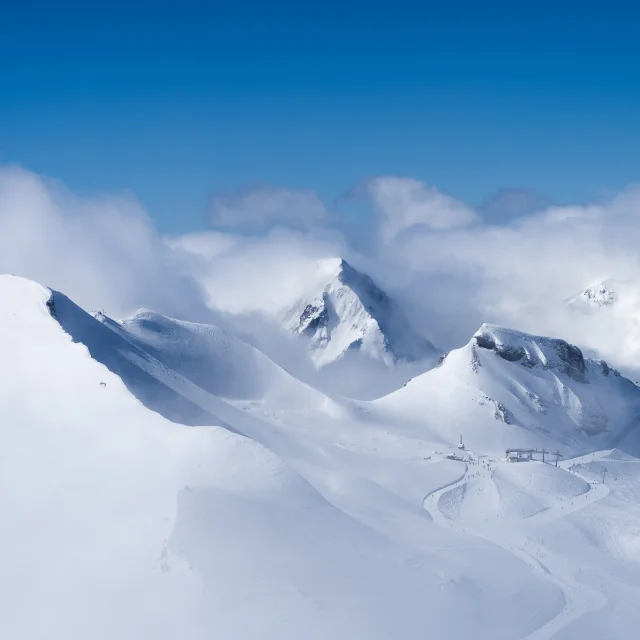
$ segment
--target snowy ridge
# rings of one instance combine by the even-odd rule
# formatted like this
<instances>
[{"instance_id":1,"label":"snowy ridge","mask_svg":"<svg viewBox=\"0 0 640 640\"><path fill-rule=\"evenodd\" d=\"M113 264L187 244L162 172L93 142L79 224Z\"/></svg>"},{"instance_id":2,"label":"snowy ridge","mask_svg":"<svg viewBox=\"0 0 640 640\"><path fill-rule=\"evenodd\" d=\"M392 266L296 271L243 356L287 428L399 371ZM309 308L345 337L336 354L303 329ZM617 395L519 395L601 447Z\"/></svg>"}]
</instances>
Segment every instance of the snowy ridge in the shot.
<instances>
[{"instance_id":1,"label":"snowy ridge","mask_svg":"<svg viewBox=\"0 0 640 640\"><path fill-rule=\"evenodd\" d=\"M314 361L320 367L339 359L351 350L357 350L362 354L391 366L399 361L412 362L425 359L434 359L438 354L437 349L427 340L417 334L391 299L366 274L362 274L342 259L334 259L319 262L318 269L326 278L327 282L322 289L303 300L285 318L285 327L296 335L306 336L309 340Z\"/></svg>"},{"instance_id":2,"label":"snowy ridge","mask_svg":"<svg viewBox=\"0 0 640 640\"><path fill-rule=\"evenodd\" d=\"M61 293L53 291L48 304L55 318L74 341L84 344L93 358L118 375L133 394L147 407L176 422L191 425L222 425L234 430L233 423L237 417L231 403L250 403L265 407L279 407L283 404L291 409L330 406L331 402L327 397L291 376L260 352L215 326L181 322L143 309L127 320L120 323L100 313L91 316Z\"/></svg>"},{"instance_id":3,"label":"snowy ridge","mask_svg":"<svg viewBox=\"0 0 640 640\"><path fill-rule=\"evenodd\" d=\"M261 402L276 406L283 403L289 406L312 406L316 403L326 401L324 396L292 376L261 352L217 326L187 322L169 318L149 310L140 310L132 316L118 323L110 322L131 342L171 369L214 396L228 400Z\"/></svg>"},{"instance_id":4,"label":"snowy ridge","mask_svg":"<svg viewBox=\"0 0 640 640\"><path fill-rule=\"evenodd\" d=\"M586 359L579 348L562 340L536 336L513 330L484 324L467 345L448 354L437 368L414 379L404 388L378 401L374 405L397 411L413 420L419 414L426 429L433 430L453 445L460 434L475 447L496 452L519 446L560 447L561 451L578 451L612 447L637 426L640 415L640 389L602 361Z\"/></svg>"}]
</instances>

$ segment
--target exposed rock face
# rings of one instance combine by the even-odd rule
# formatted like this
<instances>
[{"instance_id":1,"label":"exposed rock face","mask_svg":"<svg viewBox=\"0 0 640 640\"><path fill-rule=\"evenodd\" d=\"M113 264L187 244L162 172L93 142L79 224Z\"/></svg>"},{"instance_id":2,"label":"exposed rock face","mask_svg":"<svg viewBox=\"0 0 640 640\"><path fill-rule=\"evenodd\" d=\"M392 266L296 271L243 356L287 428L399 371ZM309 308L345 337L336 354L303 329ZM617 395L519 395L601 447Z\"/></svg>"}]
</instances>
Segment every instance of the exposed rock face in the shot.
<instances>
[{"instance_id":1,"label":"exposed rock face","mask_svg":"<svg viewBox=\"0 0 640 640\"><path fill-rule=\"evenodd\" d=\"M640 413L640 393L637 386L619 374L603 361L586 358L580 349L564 340L533 335L485 323L467 344L449 352L439 366L414 378L403 388L378 401L381 407L391 407L395 413L420 414L449 443L456 445L460 432L471 448L492 438L497 447L555 447L579 450L595 446L606 448L617 446L638 424Z\"/></svg>"},{"instance_id":2,"label":"exposed rock face","mask_svg":"<svg viewBox=\"0 0 640 640\"><path fill-rule=\"evenodd\" d=\"M57 320L57 314L54 296L52 294L48 300L47 299L46 305L48 309L50 314L53 318Z\"/></svg>"},{"instance_id":3,"label":"exposed rock face","mask_svg":"<svg viewBox=\"0 0 640 640\"><path fill-rule=\"evenodd\" d=\"M580 349L564 340L535 336L507 329L483 325L473 338L478 347L494 351L500 357L510 362L519 362L524 366L531 368L540 366L546 369L560 368L567 375L580 383L587 383L585 360ZM602 369L608 373L609 369L607 364L603 363Z\"/></svg>"},{"instance_id":4,"label":"exposed rock face","mask_svg":"<svg viewBox=\"0 0 640 640\"><path fill-rule=\"evenodd\" d=\"M329 318L329 314L324 294L320 300L312 302L307 305L300 316L300 332L310 337L320 332L328 326Z\"/></svg>"}]
</instances>

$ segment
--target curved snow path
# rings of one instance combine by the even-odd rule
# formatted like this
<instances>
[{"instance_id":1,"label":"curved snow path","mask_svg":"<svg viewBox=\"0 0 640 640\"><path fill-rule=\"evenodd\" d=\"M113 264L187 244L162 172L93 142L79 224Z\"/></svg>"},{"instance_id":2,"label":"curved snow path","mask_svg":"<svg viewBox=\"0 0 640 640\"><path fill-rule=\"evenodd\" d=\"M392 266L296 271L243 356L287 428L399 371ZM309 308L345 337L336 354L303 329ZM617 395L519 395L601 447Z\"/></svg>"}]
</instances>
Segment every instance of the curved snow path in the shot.
<instances>
[{"instance_id":1,"label":"curved snow path","mask_svg":"<svg viewBox=\"0 0 640 640\"><path fill-rule=\"evenodd\" d=\"M565 604L561 612L549 620L545 624L526 636L521 640L548 640L569 624L587 613L603 607L609 601L604 594L582 583L578 577L578 568L565 558L551 553L527 536L518 521L503 527L498 519L489 522L448 520L439 508L440 498L446 493L466 484L468 480L469 466L465 462L465 473L461 479L431 493L424 498L423 506L438 526L461 533L479 537L502 548L526 563L534 573L554 584L564 594ZM610 488L603 484L595 484L574 470L574 474L590 486L587 492L573 498L562 501L519 522L548 522L571 514L607 496ZM562 466L568 473L567 466L595 460L592 454L565 461Z\"/></svg>"}]
</instances>

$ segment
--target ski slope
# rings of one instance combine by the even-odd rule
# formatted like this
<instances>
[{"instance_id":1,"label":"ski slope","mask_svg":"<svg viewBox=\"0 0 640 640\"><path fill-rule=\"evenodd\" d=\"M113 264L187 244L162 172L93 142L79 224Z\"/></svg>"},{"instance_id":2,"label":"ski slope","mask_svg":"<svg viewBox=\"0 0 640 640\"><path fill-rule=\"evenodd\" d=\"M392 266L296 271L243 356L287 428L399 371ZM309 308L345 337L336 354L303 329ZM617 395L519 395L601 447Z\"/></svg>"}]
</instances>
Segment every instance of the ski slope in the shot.
<instances>
[{"instance_id":1,"label":"ski slope","mask_svg":"<svg viewBox=\"0 0 640 640\"><path fill-rule=\"evenodd\" d=\"M462 479L427 496L424 504L434 521L444 528L471 534L493 543L527 563L533 573L545 579L561 593L564 603L562 610L555 616L526 636L529 640L546 640L555 636L574 621L604 606L608 602L605 595L581 582L576 575L575 567L566 561L564 557L550 553L545 547L528 537L525 529L511 524L504 526L504 506L501 499L504 495L500 488L505 476L522 476L519 470L513 473L510 468L513 464L504 462L500 464L493 460L482 461L471 458ZM559 491L555 493L546 492L546 498L556 498L556 504L531 514L525 517L548 520L565 516L605 497L608 493L606 488L591 485L581 478L575 479L565 471L540 463L531 462L527 463L516 463L516 468L526 466L530 481L537 487L536 476L541 475L548 481L550 475L555 476L552 482ZM450 509L454 498L464 503L471 502L473 506L462 511ZM489 493L492 481L497 486L493 500L474 494ZM495 475L502 476L502 482L494 480ZM578 499L584 495L585 501Z\"/></svg>"},{"instance_id":2,"label":"ski slope","mask_svg":"<svg viewBox=\"0 0 640 640\"><path fill-rule=\"evenodd\" d=\"M360 403L327 396L299 382L252 348L215 328L178 322L145 311L122 323L92 317L61 294L21 278L0 275L0 506L6 526L0 529L3 570L0 574L0 635L20 639L115 638L370 639L444 637L455 639L589 638L588 629L608 628L607 638L625 640L637 617L638 559L634 536L639 521L636 457L620 451L598 451L553 467L539 463L505 464L493 452L502 437L487 432L487 448L457 451L458 423L437 428L404 405L392 413L386 402ZM511 428L492 417L479 427ZM554 369L526 370L545 379ZM453 453L470 458L466 464L446 458ZM609 468L604 486L598 482L603 464Z\"/></svg>"}]
</instances>

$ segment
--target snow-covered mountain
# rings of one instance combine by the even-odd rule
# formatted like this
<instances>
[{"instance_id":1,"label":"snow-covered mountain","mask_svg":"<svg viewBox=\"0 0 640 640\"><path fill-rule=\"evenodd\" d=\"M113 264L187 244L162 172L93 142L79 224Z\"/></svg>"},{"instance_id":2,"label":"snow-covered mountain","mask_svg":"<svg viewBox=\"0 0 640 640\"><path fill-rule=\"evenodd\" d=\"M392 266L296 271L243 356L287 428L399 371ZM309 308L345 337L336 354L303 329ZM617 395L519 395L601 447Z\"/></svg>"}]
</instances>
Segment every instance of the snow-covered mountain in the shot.
<instances>
[{"instance_id":1,"label":"snow-covered mountain","mask_svg":"<svg viewBox=\"0 0 640 640\"><path fill-rule=\"evenodd\" d=\"M214 636L222 638L308 640L400 637L417 640L434 632L454 638L494 639L506 622L522 635L533 631L562 608L557 591L506 552L480 541L469 552L466 541L439 530L422 508L422 495L457 477L455 463L437 458L425 465L424 445L380 430L364 413L334 406L308 407L304 413L283 403L279 412L247 404L240 408L222 399L215 406L229 427L252 436L244 437L218 427L187 428L167 421L137 401L123 381L96 358L130 378L134 367L159 383L153 391L184 393L190 402L214 398L127 340L126 336L85 313L62 295L20 278L0 277L0 508L8 525L0 530L0 545L7 550L0 579L2 597L1 636L29 640L75 638L136 640L140 638L203 640ZM489 570L496 563L505 568L504 575ZM166 353L161 341L154 341L159 355ZM531 601L540 612L527 617ZM166 322L152 318L153 328Z\"/></svg>"},{"instance_id":2,"label":"snow-covered mountain","mask_svg":"<svg viewBox=\"0 0 640 640\"><path fill-rule=\"evenodd\" d=\"M257 349L217 326L176 320L143 308L127 319L116 322L104 316L98 316L102 322L169 369L215 397L231 401L252 402L270 406L313 406L318 402L325 402L324 396L288 373Z\"/></svg>"},{"instance_id":3,"label":"snow-covered mountain","mask_svg":"<svg viewBox=\"0 0 640 640\"><path fill-rule=\"evenodd\" d=\"M640 513L637 428L640 390L602 362L586 359L579 349L565 342L484 324L467 345L446 355L439 366L375 403L332 398L296 379L257 350L217 327L178 321L144 310L121 322L85 312L64 295L21 278L0 275L0 511L7 526L0 528L0 547L6 551L0 574L0 636L27 640L81 638L104 640L238 638L416 640L430 636L475 640L602 637L627 640L637 627L636 585L640 583L637 535ZM503 459L505 447L542 447L565 454L558 466L537 462L512 464ZM465 449L456 448L461 433Z\"/></svg>"},{"instance_id":4,"label":"snow-covered mountain","mask_svg":"<svg viewBox=\"0 0 640 640\"><path fill-rule=\"evenodd\" d=\"M462 433L464 443L474 448L498 452L510 447L559 447L561 452L569 453L617 446L640 422L640 389L602 361L586 359L579 348L562 340L536 336L492 325L483 325L468 344L447 354L440 366L412 380L402 389L374 403L419 424L452 445Z\"/></svg>"},{"instance_id":5,"label":"snow-covered mountain","mask_svg":"<svg viewBox=\"0 0 640 640\"><path fill-rule=\"evenodd\" d=\"M321 367L338 360L347 354L355 352L389 366L401 362L434 361L440 354L431 342L416 332L393 300L373 282L369 276L359 272L344 260L339 258L321 261L318 265L321 285L298 303L285 317L285 327L294 334L306 337L309 341L312 357L317 366Z\"/></svg>"},{"instance_id":6,"label":"snow-covered mountain","mask_svg":"<svg viewBox=\"0 0 640 640\"><path fill-rule=\"evenodd\" d=\"M582 292L569 300L568 303L569 307L577 311L588 312L594 309L613 306L618 300L619 296L618 289L627 287L623 284L612 279L608 279L597 283L588 287Z\"/></svg>"}]
</instances>

